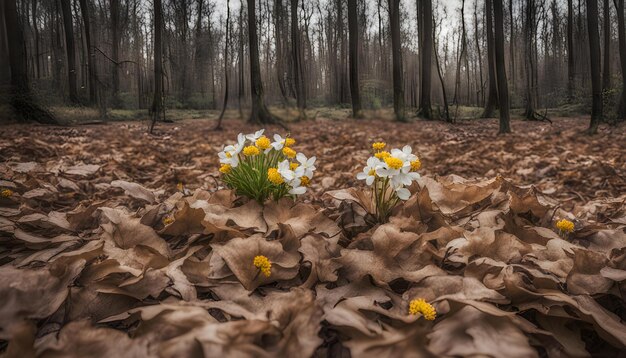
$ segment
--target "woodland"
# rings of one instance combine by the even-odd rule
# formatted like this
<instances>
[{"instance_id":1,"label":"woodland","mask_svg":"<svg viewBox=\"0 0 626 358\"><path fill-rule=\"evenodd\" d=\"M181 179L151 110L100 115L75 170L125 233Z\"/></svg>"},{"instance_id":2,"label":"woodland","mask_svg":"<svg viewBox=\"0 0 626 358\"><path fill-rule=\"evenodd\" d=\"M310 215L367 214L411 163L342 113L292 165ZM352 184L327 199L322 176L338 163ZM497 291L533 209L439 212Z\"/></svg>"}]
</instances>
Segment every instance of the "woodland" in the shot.
<instances>
[{"instance_id":1,"label":"woodland","mask_svg":"<svg viewBox=\"0 0 626 358\"><path fill-rule=\"evenodd\" d=\"M624 0L0 0L0 357L620 357L626 354L626 38Z\"/></svg>"}]
</instances>

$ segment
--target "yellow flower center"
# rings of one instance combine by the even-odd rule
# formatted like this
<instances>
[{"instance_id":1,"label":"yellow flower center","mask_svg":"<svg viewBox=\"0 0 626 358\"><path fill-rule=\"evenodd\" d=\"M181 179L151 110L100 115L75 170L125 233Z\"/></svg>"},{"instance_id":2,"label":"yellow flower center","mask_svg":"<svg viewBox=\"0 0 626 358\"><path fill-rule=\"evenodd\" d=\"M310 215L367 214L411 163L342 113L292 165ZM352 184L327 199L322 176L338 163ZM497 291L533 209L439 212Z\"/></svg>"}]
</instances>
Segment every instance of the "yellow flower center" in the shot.
<instances>
[{"instance_id":1,"label":"yellow flower center","mask_svg":"<svg viewBox=\"0 0 626 358\"><path fill-rule=\"evenodd\" d=\"M284 180L280 173L279 173L277 168L269 168L268 171L268 177L269 181L277 185L284 183Z\"/></svg>"},{"instance_id":2,"label":"yellow flower center","mask_svg":"<svg viewBox=\"0 0 626 358\"><path fill-rule=\"evenodd\" d=\"M390 157L390 153L386 151L382 151L375 154L375 157L382 160L383 159Z\"/></svg>"},{"instance_id":3,"label":"yellow flower center","mask_svg":"<svg viewBox=\"0 0 626 358\"><path fill-rule=\"evenodd\" d=\"M284 145L288 147L293 146L296 142L296 140L292 138L286 138L284 141Z\"/></svg>"},{"instance_id":4,"label":"yellow flower center","mask_svg":"<svg viewBox=\"0 0 626 358\"><path fill-rule=\"evenodd\" d=\"M310 184L310 178L306 177L308 176L303 176L300 178L301 182L301 186L306 187L308 187Z\"/></svg>"},{"instance_id":5,"label":"yellow flower center","mask_svg":"<svg viewBox=\"0 0 626 358\"><path fill-rule=\"evenodd\" d=\"M416 171L420 169L421 167L421 161L419 159L415 159L417 160L411 161L411 171Z\"/></svg>"},{"instance_id":6,"label":"yellow flower center","mask_svg":"<svg viewBox=\"0 0 626 358\"><path fill-rule=\"evenodd\" d=\"M290 169L293 170L297 169L299 165L298 163L290 163Z\"/></svg>"},{"instance_id":7,"label":"yellow flower center","mask_svg":"<svg viewBox=\"0 0 626 358\"><path fill-rule=\"evenodd\" d=\"M426 320L435 320L437 312L433 306L425 301L425 300L420 298L410 301L409 308L409 315L415 315L419 313L423 315Z\"/></svg>"},{"instance_id":8,"label":"yellow flower center","mask_svg":"<svg viewBox=\"0 0 626 358\"><path fill-rule=\"evenodd\" d=\"M174 222L174 218L170 216L166 216L168 217L163 218L163 220L162 220L164 225L168 225Z\"/></svg>"},{"instance_id":9,"label":"yellow flower center","mask_svg":"<svg viewBox=\"0 0 626 358\"><path fill-rule=\"evenodd\" d=\"M271 144L270 139L265 136L263 136L258 139L257 139L255 143L258 148L262 150L264 150L269 148Z\"/></svg>"},{"instance_id":10,"label":"yellow flower center","mask_svg":"<svg viewBox=\"0 0 626 358\"><path fill-rule=\"evenodd\" d=\"M230 152L226 152L225 155L227 158L231 158L232 157L232 153Z\"/></svg>"},{"instance_id":11,"label":"yellow flower center","mask_svg":"<svg viewBox=\"0 0 626 358\"><path fill-rule=\"evenodd\" d=\"M392 169L397 169L395 170L402 168L403 164L403 162L401 159L393 157L388 157L386 158L385 159L385 163Z\"/></svg>"},{"instance_id":12,"label":"yellow flower center","mask_svg":"<svg viewBox=\"0 0 626 358\"><path fill-rule=\"evenodd\" d=\"M232 168L233 167L229 164L224 164L220 167L219 171L224 174L227 174L231 172Z\"/></svg>"},{"instance_id":13,"label":"yellow flower center","mask_svg":"<svg viewBox=\"0 0 626 358\"><path fill-rule=\"evenodd\" d=\"M261 270L262 273L268 278L271 274L271 266L272 266L271 262L267 257L262 255L259 255L254 257L253 264L254 266Z\"/></svg>"},{"instance_id":14,"label":"yellow flower center","mask_svg":"<svg viewBox=\"0 0 626 358\"><path fill-rule=\"evenodd\" d=\"M255 156L260 154L260 151L258 147L254 146L248 146L243 149L243 154L246 156Z\"/></svg>"},{"instance_id":15,"label":"yellow flower center","mask_svg":"<svg viewBox=\"0 0 626 358\"><path fill-rule=\"evenodd\" d=\"M282 150L283 153L286 157L291 158L295 158L297 153L296 152L296 151L288 147L284 147Z\"/></svg>"},{"instance_id":16,"label":"yellow flower center","mask_svg":"<svg viewBox=\"0 0 626 358\"><path fill-rule=\"evenodd\" d=\"M370 169L368 173L368 176L375 176L376 172L375 169Z\"/></svg>"},{"instance_id":17,"label":"yellow flower center","mask_svg":"<svg viewBox=\"0 0 626 358\"><path fill-rule=\"evenodd\" d=\"M382 142L376 142L372 144L372 148L375 150L379 151L384 149L386 145L386 143Z\"/></svg>"},{"instance_id":18,"label":"yellow flower center","mask_svg":"<svg viewBox=\"0 0 626 358\"><path fill-rule=\"evenodd\" d=\"M13 195L13 191L9 189L3 189L0 194L3 197L7 198L12 196Z\"/></svg>"},{"instance_id":19,"label":"yellow flower center","mask_svg":"<svg viewBox=\"0 0 626 358\"><path fill-rule=\"evenodd\" d=\"M556 227L562 232L565 233L570 233L574 231L575 226L573 222L566 219L562 219L556 223Z\"/></svg>"}]
</instances>

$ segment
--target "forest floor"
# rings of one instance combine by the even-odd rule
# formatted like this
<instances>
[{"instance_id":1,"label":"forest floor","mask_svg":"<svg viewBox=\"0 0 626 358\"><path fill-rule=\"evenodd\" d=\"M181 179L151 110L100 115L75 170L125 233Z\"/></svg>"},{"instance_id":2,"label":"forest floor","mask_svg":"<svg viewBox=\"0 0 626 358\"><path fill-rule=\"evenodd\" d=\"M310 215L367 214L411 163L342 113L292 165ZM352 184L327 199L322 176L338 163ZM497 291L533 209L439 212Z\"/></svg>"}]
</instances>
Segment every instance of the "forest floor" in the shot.
<instances>
[{"instance_id":1,"label":"forest floor","mask_svg":"<svg viewBox=\"0 0 626 358\"><path fill-rule=\"evenodd\" d=\"M316 119L288 125L297 150L317 158L317 170L308 193L295 203L285 200L263 206L234 197L219 181L217 152L239 134L258 130L238 120L226 120L223 131L213 132L214 120L192 119L157 125L155 135L147 135L145 122L116 122L65 127L6 124L0 135L0 276L0 352L18 356L68 354L79 356L189 356L194 354L260 356L430 355L556 356L613 355L626 349L626 155L626 126L602 126L598 136L586 136L587 118L552 118L554 123L512 121L512 134L497 137L497 120L460 120L456 125L422 121L403 123L368 119L360 121L328 119L326 113L316 113ZM370 225L362 208L364 185L354 177L365 164L372 141L386 141L391 148L411 145L422 161L421 180L410 189L414 195L395 210L389 224ZM407 314L410 300L422 296L437 309L436 321ZM271 277L260 276L251 262L256 254L268 255L273 264ZM564 217L575 222L575 232L560 236L553 224ZM269 126L265 132L287 134L281 128Z\"/></svg>"}]
</instances>

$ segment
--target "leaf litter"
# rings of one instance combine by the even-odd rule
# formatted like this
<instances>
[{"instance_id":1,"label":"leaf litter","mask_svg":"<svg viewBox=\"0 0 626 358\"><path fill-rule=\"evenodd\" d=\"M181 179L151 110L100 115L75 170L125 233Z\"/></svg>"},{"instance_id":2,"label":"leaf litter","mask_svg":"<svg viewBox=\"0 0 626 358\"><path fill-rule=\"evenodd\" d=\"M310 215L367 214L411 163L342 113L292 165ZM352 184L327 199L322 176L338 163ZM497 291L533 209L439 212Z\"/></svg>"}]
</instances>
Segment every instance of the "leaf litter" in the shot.
<instances>
[{"instance_id":1,"label":"leaf litter","mask_svg":"<svg viewBox=\"0 0 626 358\"><path fill-rule=\"evenodd\" d=\"M0 350L7 356L389 356L506 356L510 357L615 355L626 348L624 285L626 281L626 176L624 128L610 128L597 137L580 136L585 124L575 119L556 119L554 125L514 123L514 134L495 138L496 121L463 122L453 127L431 121L406 124L368 121L356 122L321 120L290 125L298 147L318 157L318 170L308 193L295 204L290 198L262 205L238 197L219 182L217 154L227 137L255 130L239 122L227 122L226 132L211 132L209 121L185 121L162 127L158 136L147 136L141 124L129 123L75 127L6 126L0 137L0 185L3 192L0 202ZM369 154L369 143L381 140L397 146L411 144L423 163L422 176L411 188L412 196L393 211L388 224L376 225L371 214L371 198L355 178ZM428 320L421 314L409 314L410 302L421 298L436 308L436 319ZM262 275L252 261L261 255L271 262L271 276ZM574 222L574 232L563 236L554 226L561 218Z\"/></svg>"}]
</instances>

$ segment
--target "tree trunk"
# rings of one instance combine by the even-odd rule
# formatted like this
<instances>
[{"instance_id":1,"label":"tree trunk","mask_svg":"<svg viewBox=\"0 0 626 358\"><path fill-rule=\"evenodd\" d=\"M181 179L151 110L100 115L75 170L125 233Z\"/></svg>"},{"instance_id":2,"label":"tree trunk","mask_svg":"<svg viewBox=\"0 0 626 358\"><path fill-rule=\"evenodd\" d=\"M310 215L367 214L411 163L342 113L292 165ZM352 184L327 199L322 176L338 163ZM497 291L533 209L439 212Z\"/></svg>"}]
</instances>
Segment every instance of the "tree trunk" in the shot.
<instances>
[{"instance_id":1,"label":"tree trunk","mask_svg":"<svg viewBox=\"0 0 626 358\"><path fill-rule=\"evenodd\" d=\"M509 95L506 74L504 50L503 9L502 0L493 0L495 25L495 56L499 103L500 110L499 133L502 134L511 132L510 126L509 107Z\"/></svg>"},{"instance_id":2,"label":"tree trunk","mask_svg":"<svg viewBox=\"0 0 626 358\"><path fill-rule=\"evenodd\" d=\"M227 0L227 7L226 28L225 33L224 56L224 82L225 80L224 97L223 106L216 125L215 130L222 130L222 125L223 117L228 104L229 86L229 67L230 67L228 55L229 55L229 51L230 39L229 35L230 21L230 0Z\"/></svg>"},{"instance_id":3,"label":"tree trunk","mask_svg":"<svg viewBox=\"0 0 626 358\"><path fill-rule=\"evenodd\" d=\"M284 41L282 37L283 31L283 4L282 0L275 0L275 23L276 55L276 63L277 79L283 102L286 103L287 101L287 94L285 80L285 72L283 54Z\"/></svg>"},{"instance_id":4,"label":"tree trunk","mask_svg":"<svg viewBox=\"0 0 626 358\"><path fill-rule=\"evenodd\" d=\"M357 0L348 0L348 12L349 34L350 80L350 87L352 106L352 116L355 118L361 118L361 103L359 87L359 63L358 59L359 45L359 41L358 37L359 35L357 13Z\"/></svg>"},{"instance_id":5,"label":"tree trunk","mask_svg":"<svg viewBox=\"0 0 626 358\"><path fill-rule=\"evenodd\" d=\"M152 121L149 132L152 133L156 122L163 111L162 96L163 86L162 49L162 41L163 21L162 4L161 0L154 0L154 78L154 97L151 110L152 114Z\"/></svg>"},{"instance_id":6,"label":"tree trunk","mask_svg":"<svg viewBox=\"0 0 626 358\"><path fill-rule=\"evenodd\" d=\"M291 0L291 34L292 56L294 75L294 84L296 95L297 106L299 113L299 118L306 117L305 111L306 109L306 102L304 85L304 74L302 60L302 48L298 26L299 26L298 17L298 0Z\"/></svg>"},{"instance_id":7,"label":"tree trunk","mask_svg":"<svg viewBox=\"0 0 626 358\"><path fill-rule=\"evenodd\" d=\"M603 72L602 70L603 79L602 83L603 91L604 92L609 90L611 86L611 78L610 80L611 73L610 66L611 62L610 55L611 31L610 6L609 0L604 0L603 18L604 24L604 54L603 52L604 59Z\"/></svg>"},{"instance_id":8,"label":"tree trunk","mask_svg":"<svg viewBox=\"0 0 626 358\"><path fill-rule=\"evenodd\" d=\"M260 67L258 43L255 0L247 0L249 49L250 55L250 75L251 97L251 112L248 122L256 124L278 124L283 125L281 120L269 112L265 103L264 92L261 78Z\"/></svg>"},{"instance_id":9,"label":"tree trunk","mask_svg":"<svg viewBox=\"0 0 626 358\"><path fill-rule=\"evenodd\" d=\"M598 11L597 0L587 0L587 20L589 41L590 57L590 67L592 86L592 110L590 124L588 131L590 135L597 133L598 127L602 119L603 113L601 71L601 57L598 24Z\"/></svg>"},{"instance_id":10,"label":"tree trunk","mask_svg":"<svg viewBox=\"0 0 626 358\"><path fill-rule=\"evenodd\" d=\"M431 98L432 64L432 53L433 45L432 41L433 37L432 21L432 0L424 0L422 3L422 10L420 14L422 21L422 34L419 35L423 40L423 45L420 50L421 66L421 93L419 115L426 119L432 119Z\"/></svg>"},{"instance_id":11,"label":"tree trunk","mask_svg":"<svg viewBox=\"0 0 626 358\"><path fill-rule=\"evenodd\" d=\"M448 104L446 88L445 87L445 83L438 57L438 47L436 25L437 24L433 19L433 28L434 26L432 37L433 43L435 48L434 55L437 71L441 86L442 90L443 101L444 111L443 116L446 121L449 122L451 121Z\"/></svg>"},{"instance_id":12,"label":"tree trunk","mask_svg":"<svg viewBox=\"0 0 626 358\"><path fill-rule=\"evenodd\" d=\"M526 5L524 31L524 51L525 59L524 63L526 82L526 101L524 117L531 120L536 119L535 114L536 88L535 77L536 66L534 52L533 54L534 47L535 15L536 17L535 0L527 0Z\"/></svg>"},{"instance_id":13,"label":"tree trunk","mask_svg":"<svg viewBox=\"0 0 626 358\"><path fill-rule=\"evenodd\" d=\"M475 40L477 52L477 58L479 73L479 86L477 86L477 105L484 105L484 92L483 73L482 54L480 45L479 34L478 30L479 26L477 13L478 7L478 1L476 1L474 7L474 24Z\"/></svg>"},{"instance_id":14,"label":"tree trunk","mask_svg":"<svg viewBox=\"0 0 626 358\"><path fill-rule=\"evenodd\" d=\"M61 0L61 7L63 16L64 30L66 42L66 51L68 68L69 94L70 102L73 104L79 104L79 101L77 89L77 74L76 63L75 46L73 28L73 24L70 0Z\"/></svg>"},{"instance_id":15,"label":"tree trunk","mask_svg":"<svg viewBox=\"0 0 626 358\"><path fill-rule=\"evenodd\" d=\"M400 0L388 0L388 3L390 15L390 29L392 41L393 75L393 92L394 112L397 121L406 121L404 105L404 97L403 76L401 50L400 23Z\"/></svg>"},{"instance_id":16,"label":"tree trunk","mask_svg":"<svg viewBox=\"0 0 626 358\"><path fill-rule=\"evenodd\" d=\"M495 43L493 29L493 23L492 18L493 14L492 9L492 2L486 0L485 3L486 30L487 44L487 55L488 77L489 82L488 89L488 95L484 110L480 118L488 118L493 117L493 113L497 105L498 101L497 79L495 57Z\"/></svg>"},{"instance_id":17,"label":"tree trunk","mask_svg":"<svg viewBox=\"0 0 626 358\"><path fill-rule=\"evenodd\" d=\"M111 0L110 5L111 27L111 42L112 48L111 57L113 61L111 69L112 73L112 95L114 99L117 99L119 92L120 83L119 78L119 71L118 67L119 59L119 16L120 12L119 7L119 0Z\"/></svg>"},{"instance_id":18,"label":"tree trunk","mask_svg":"<svg viewBox=\"0 0 626 358\"><path fill-rule=\"evenodd\" d=\"M238 107L240 116L243 120L242 104L244 95L244 48L243 25L243 0L240 0L239 21L239 38L238 61L238 65L239 69L238 74Z\"/></svg>"},{"instance_id":19,"label":"tree trunk","mask_svg":"<svg viewBox=\"0 0 626 358\"><path fill-rule=\"evenodd\" d=\"M0 91L5 91L4 86L6 89L7 95L11 97L10 104L18 118L23 121L35 121L40 123L53 124L57 123L55 117L49 112L37 104L32 96L28 82L26 50L24 44L24 36L19 22L19 16L17 11L16 0L2 0L0 4L0 65L2 68L0 78ZM10 77L8 72L10 67ZM8 82L8 86L3 85Z\"/></svg>"},{"instance_id":20,"label":"tree trunk","mask_svg":"<svg viewBox=\"0 0 626 358\"><path fill-rule=\"evenodd\" d=\"M620 61L622 80L622 90L617 110L618 119L622 120L626 119L626 32L625 34L626 29L624 15L624 0L614 0L618 19L618 37L619 45Z\"/></svg>"},{"instance_id":21,"label":"tree trunk","mask_svg":"<svg viewBox=\"0 0 626 358\"><path fill-rule=\"evenodd\" d=\"M97 83L96 66L95 49L91 41L91 24L88 5L87 0L80 0L80 4L81 12L83 19L88 57L87 63L89 76L89 102L92 104L96 103L96 89Z\"/></svg>"},{"instance_id":22,"label":"tree trunk","mask_svg":"<svg viewBox=\"0 0 626 358\"><path fill-rule=\"evenodd\" d=\"M576 74L574 53L573 30L574 26L573 21L573 0L567 0L568 11L567 14L568 19L567 26L567 40L568 62L568 97L571 102L574 98L574 85Z\"/></svg>"},{"instance_id":23,"label":"tree trunk","mask_svg":"<svg viewBox=\"0 0 626 358\"><path fill-rule=\"evenodd\" d=\"M35 61L35 74L38 79L41 77L40 55L39 32L37 21L37 8L38 0L32 0L32 17L34 33L34 47L35 55L34 53Z\"/></svg>"}]
</instances>

